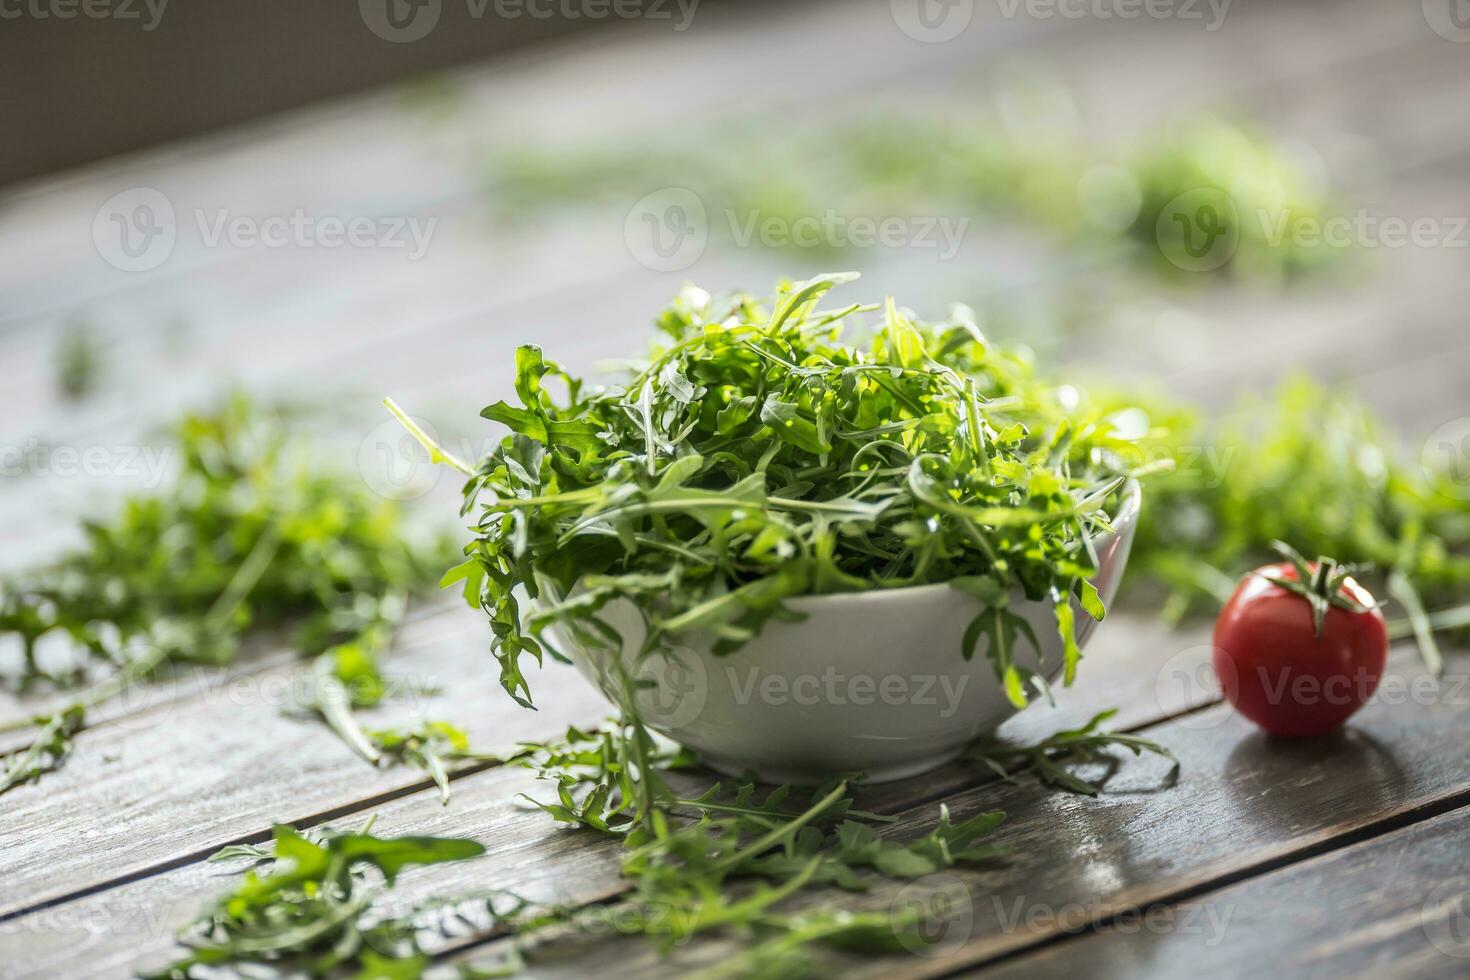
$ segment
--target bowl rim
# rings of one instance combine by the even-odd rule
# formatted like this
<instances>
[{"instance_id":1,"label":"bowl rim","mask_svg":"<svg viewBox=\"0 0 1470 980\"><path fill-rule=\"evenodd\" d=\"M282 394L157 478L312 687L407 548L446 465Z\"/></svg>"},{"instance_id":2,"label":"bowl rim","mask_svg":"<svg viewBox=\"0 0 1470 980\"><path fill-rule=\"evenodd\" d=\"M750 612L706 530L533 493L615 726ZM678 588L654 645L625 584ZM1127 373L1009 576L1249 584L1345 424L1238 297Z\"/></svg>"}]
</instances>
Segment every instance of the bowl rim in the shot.
<instances>
[{"instance_id":1,"label":"bowl rim","mask_svg":"<svg viewBox=\"0 0 1470 980\"><path fill-rule=\"evenodd\" d=\"M814 607L834 607L859 601L870 602L875 598L916 599L942 591L948 592L952 589L949 580L919 585L871 589L848 592L793 596L782 600L783 605L798 611L805 611ZM1117 512L1110 521L1115 530L1112 535L1103 534L1097 537L1115 536L1136 523L1141 509L1141 486L1136 478L1128 477L1122 487L1123 498Z\"/></svg>"}]
</instances>

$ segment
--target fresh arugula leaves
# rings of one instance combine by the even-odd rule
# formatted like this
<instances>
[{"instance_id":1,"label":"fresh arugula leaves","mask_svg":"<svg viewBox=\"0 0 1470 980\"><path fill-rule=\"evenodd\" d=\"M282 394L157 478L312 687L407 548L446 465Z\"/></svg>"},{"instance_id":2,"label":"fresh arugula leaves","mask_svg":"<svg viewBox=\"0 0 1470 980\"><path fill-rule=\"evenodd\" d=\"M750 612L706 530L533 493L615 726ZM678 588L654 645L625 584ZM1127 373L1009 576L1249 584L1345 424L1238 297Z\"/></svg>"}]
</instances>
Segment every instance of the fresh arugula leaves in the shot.
<instances>
[{"instance_id":1,"label":"fresh arugula leaves","mask_svg":"<svg viewBox=\"0 0 1470 980\"><path fill-rule=\"evenodd\" d=\"M847 866L870 866L886 876L896 878L918 878L961 863L978 862L1000 857L1003 853L999 848L974 844L976 840L998 827L1006 817L1000 812L981 813L956 825L952 823L947 805L941 803L939 825L926 836L907 844L901 844L881 839L871 827L848 820L837 828L838 852Z\"/></svg>"},{"instance_id":2,"label":"fresh arugula leaves","mask_svg":"<svg viewBox=\"0 0 1470 980\"><path fill-rule=\"evenodd\" d=\"M1119 147L1100 146L1093 135L1076 126L1052 125L1044 136L1009 119L974 113L960 119L909 113L900 118L877 113L858 120L810 120L793 135L793 127L722 121L718 140L681 139L668 145L549 147L517 145L492 159L494 200L507 215L624 195L631 201L646 192L649 172L667 174L670 184L693 189L712 212L749 215L749 228L729 227L732 243L838 255L854 243L840 226L823 235L754 235L756 220L791 228L832 213L871 217L876 201L886 214L953 214L962 234L965 215L1001 212L1018 215L1088 248L1111 247L1143 268L1179 279L1181 270L1169 259L1223 235L1234 247L1226 261L1208 267L1222 275L1273 282L1338 265L1346 250L1324 242L1308 243L1286 231L1304 224L1318 227L1335 213L1336 203L1291 150L1253 126L1207 116L1147 133Z\"/></svg>"},{"instance_id":3,"label":"fresh arugula leaves","mask_svg":"<svg viewBox=\"0 0 1470 980\"><path fill-rule=\"evenodd\" d=\"M103 358L100 352L96 333L86 321L78 320L68 324L58 339L54 357L57 383L62 393L69 399L80 400L93 393L103 372Z\"/></svg>"},{"instance_id":4,"label":"fresh arugula leaves","mask_svg":"<svg viewBox=\"0 0 1470 980\"><path fill-rule=\"evenodd\" d=\"M1104 732L1101 726L1116 714L1116 708L1098 713L1080 728L1060 731L1033 745L1011 747L988 738L969 748L964 757L982 762L1003 778L1012 780L1027 774L1035 775L1043 784L1081 795L1095 796L1102 791L1106 778L1096 784L1081 778L1067 767L1075 765L1101 765L1110 777L1120 764L1117 755L1107 750L1120 747L1136 756L1148 753L1160 756L1173 762L1167 778L1171 782L1178 773L1178 762L1167 748L1152 740L1133 734Z\"/></svg>"},{"instance_id":5,"label":"fresh arugula leaves","mask_svg":"<svg viewBox=\"0 0 1470 980\"><path fill-rule=\"evenodd\" d=\"M186 980L198 969L226 965L245 970L270 970L280 975L323 977L353 972L359 977L417 979L429 963L420 942L418 918L385 916L373 910L381 887L391 888L398 874L409 867L465 860L483 855L484 847L473 839L420 837L379 838L364 832L323 831L304 835L287 826L275 827L273 848L235 847L216 855L217 859L245 858L268 871L250 869L237 889L212 903L180 939L190 950L189 955L148 976L152 980Z\"/></svg>"},{"instance_id":6,"label":"fresh arugula leaves","mask_svg":"<svg viewBox=\"0 0 1470 980\"><path fill-rule=\"evenodd\" d=\"M874 914L793 901L816 884L863 891L880 878L908 881L949 868L1004 860L1005 850L984 840L1005 822L1003 812L980 812L956 822L944 804L931 831L902 839L878 828L895 820L855 809L844 777L804 793L782 786L760 793L752 783L681 795L671 780L690 764L687 754L648 734L634 713L620 723L594 732L573 727L553 742L524 744L521 763L556 788L556 802L536 804L560 821L617 839L627 848L621 870L632 887L610 906L591 909L540 902L495 889L426 901L400 916L385 915L375 877L389 889L403 867L473 858L484 851L474 840L414 837L384 839L371 836L372 820L357 833L325 827L302 832L278 826L273 845L231 845L209 860L249 862L240 887L211 904L183 937L190 954L152 977L183 980L197 968L267 969L291 975L419 978L434 955L420 937L515 932L517 949L491 966L466 966L462 976L513 976L539 950L583 929L601 935L610 921L668 951L698 934L740 937L743 950L712 974L804 976L814 970L813 945L880 952L917 948L923 924L898 911ZM1061 732L1035 746L987 749L982 758L1009 779L1032 766L1043 779L1070 790L1095 794L1097 788L1068 773L1064 764L1117 760L1105 751L1110 745L1167 755L1166 750L1142 737L1101 733L1108 711L1077 730Z\"/></svg>"},{"instance_id":7,"label":"fresh arugula leaves","mask_svg":"<svg viewBox=\"0 0 1470 980\"><path fill-rule=\"evenodd\" d=\"M643 933L667 950L698 933L720 932L751 939L758 961L781 965L785 975L798 975L807 963L806 946L817 941L880 951L902 948L899 935L908 925L888 916L864 916L838 909L785 912L783 904L807 887L823 883L854 891L870 887L874 874L897 879L918 878L943 868L994 860L1002 852L979 842L1005 819L1002 813L981 813L955 824L942 805L938 825L929 833L908 842L880 837L871 827L894 819L854 809L846 778L814 789L799 803L797 791L783 785L760 795L753 784L742 784L727 792L718 782L695 796L680 796L668 779L683 763L683 755L650 736L634 714L625 712L622 723L595 733L572 728L556 742L531 746L523 764L556 786L556 801L536 804L560 821L620 839L628 850L621 869L633 887L615 907L620 927ZM541 916L519 922L523 946L547 940L539 931L554 922L576 926L575 915Z\"/></svg>"},{"instance_id":8,"label":"fresh arugula leaves","mask_svg":"<svg viewBox=\"0 0 1470 980\"><path fill-rule=\"evenodd\" d=\"M26 749L4 760L4 769L0 776L0 794L17 785L39 779L42 775L59 767L70 753L72 746L71 738L81 728L86 710L81 705L73 704L55 713L33 719L38 730L31 743Z\"/></svg>"},{"instance_id":9,"label":"fresh arugula leaves","mask_svg":"<svg viewBox=\"0 0 1470 980\"><path fill-rule=\"evenodd\" d=\"M794 596L952 582L986 603L958 652L971 657L981 639L1007 694L1019 706L1045 683L1014 657L1019 643L1039 646L1030 626L1004 607L1012 593L1055 605L1063 639L1073 641L1070 596L1083 595L1089 615L1104 614L1088 579L1098 571L1089 538L1107 527L1104 509L1130 472L1123 456L1134 448L1106 415L1077 407L1075 392L1038 381L1024 355L991 344L963 314L943 324L920 323L890 301L867 343L843 341L843 328L856 306L824 314L817 304L851 273L783 284L769 308L745 293L718 299L688 288L655 321L665 338L648 363L621 387L589 388L529 346L517 354L518 407L499 402L482 413L513 431L469 472L463 511L475 521L465 561L444 578L490 616L503 688L522 705L532 705L524 660L558 656L543 630L551 623L598 646L617 642L598 612L612 598L628 599L649 612L649 651L680 631L700 629L717 635L716 654L740 647ZM1066 641L1065 677L1073 679L1080 650Z\"/></svg>"},{"instance_id":10,"label":"fresh arugula leaves","mask_svg":"<svg viewBox=\"0 0 1470 980\"><path fill-rule=\"evenodd\" d=\"M365 734L382 759L412 766L422 771L432 779L439 790L442 804L447 805L450 799L449 778L445 763L470 761L489 762L507 761L504 757L472 751L467 734L462 728L444 721L424 720L413 726L368 730Z\"/></svg>"},{"instance_id":11,"label":"fresh arugula leaves","mask_svg":"<svg viewBox=\"0 0 1470 980\"><path fill-rule=\"evenodd\" d=\"M303 467L300 442L289 439L282 418L236 395L215 412L187 416L177 425L172 452L179 470L172 486L161 494L131 498L111 521L87 520L84 545L47 567L0 586L0 632L20 639L22 672L6 681L20 691L46 684L67 688L101 675L66 708L44 720L31 746L5 766L0 792L61 763L89 708L120 695L127 688L190 664L213 667L229 664L253 630L296 625L295 646L304 656L324 655L317 712L366 759L377 751L361 738L349 709L373 702L373 688L382 684L372 652L403 614L406 593L425 584L444 551L438 541L411 547L399 536L399 510L360 483ZM71 664L43 665L37 654L43 640L61 638L74 654ZM349 698L334 702L344 679Z\"/></svg>"},{"instance_id":12,"label":"fresh arugula leaves","mask_svg":"<svg viewBox=\"0 0 1470 980\"><path fill-rule=\"evenodd\" d=\"M1073 596L1091 616L1103 617L1090 538L1109 527L1103 510L1133 470L1124 460L1136 449L1107 415L1079 407L1075 392L1037 381L1025 356L990 344L963 312L938 325L919 322L894 304L818 309L827 292L855 277L837 273L781 286L769 306L744 293L716 299L689 287L656 320L664 341L623 386L591 389L530 346L517 351L516 405L499 401L481 413L512 431L474 467L447 455L412 425L432 456L467 473L463 510L474 522L464 561L443 578L489 614L503 688L521 705L532 705L523 658L559 657L542 632L553 624L595 646L618 648L623 640L598 614L609 600L628 599L647 612L646 655L679 631L701 629L717 636L716 655L739 647L796 596L946 582L979 600L980 609L955 656L973 657L982 641L1006 694L1019 706L1047 683L1016 659L1019 644L1041 647L1029 623L1007 607L1017 594L1053 605L1064 644L1063 674L1070 683L1078 662ZM570 729L558 743L527 746L524 763L554 787L551 799L528 799L556 821L620 839L628 851L622 871L632 884L620 919L670 945L702 930L727 930L759 938L753 953L763 964L796 969L815 940L893 949L903 924L836 913L782 914L781 903L810 884L864 889L873 874L907 879L998 855L980 840L1005 818L988 812L954 824L945 808L934 831L908 843L879 836L870 825L884 818L855 810L843 776L801 801L788 786L760 795L748 784L681 795L669 778L687 759L650 733L637 711L626 666L614 656L608 660L622 710L617 723L599 732ZM880 308L883 318L863 344L842 340L849 318ZM1108 740L1090 731L1071 750L1088 753Z\"/></svg>"}]
</instances>

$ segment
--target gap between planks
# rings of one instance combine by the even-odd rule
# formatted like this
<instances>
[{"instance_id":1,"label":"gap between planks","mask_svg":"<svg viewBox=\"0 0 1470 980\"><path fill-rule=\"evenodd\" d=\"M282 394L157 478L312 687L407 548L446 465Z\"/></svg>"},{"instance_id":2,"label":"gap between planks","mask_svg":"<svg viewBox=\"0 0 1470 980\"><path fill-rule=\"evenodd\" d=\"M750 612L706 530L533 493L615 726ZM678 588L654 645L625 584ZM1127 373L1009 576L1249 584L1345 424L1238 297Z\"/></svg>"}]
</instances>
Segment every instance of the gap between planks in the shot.
<instances>
[{"instance_id":1,"label":"gap between planks","mask_svg":"<svg viewBox=\"0 0 1470 980\"><path fill-rule=\"evenodd\" d=\"M1463 914L1470 886L1462 857L1470 846L1470 808L1444 814L1208 894L1218 932L1200 942L1196 930L1174 929L1178 906L1171 906L1163 927L1101 930L1017 958L965 972L1000 980L1094 972L1142 977L1219 976L1278 975L1287 966L1319 976L1359 975L1366 964L1393 964L1396 975L1463 976L1470 945L1453 918ZM1197 922L1204 903L1186 901L1187 913Z\"/></svg>"},{"instance_id":2,"label":"gap between planks","mask_svg":"<svg viewBox=\"0 0 1470 980\"><path fill-rule=\"evenodd\" d=\"M1380 821L1369 823L1336 837L1309 844L1288 854L1279 854L1255 864L1244 866L1189 887L1151 897L1145 902L1124 905L1113 913L1090 920L1074 931L1070 929L1057 930L1038 940L1032 945L1005 952L976 964L932 975L938 977L969 975L1048 953L1067 944L1097 938L1127 917L1157 906L1175 908L1184 903L1217 895L1238 885L1290 870L1319 858L1362 846L1441 817L1470 814L1470 786L1458 793L1389 815ZM906 976L921 977L929 975L919 972Z\"/></svg>"},{"instance_id":3,"label":"gap between planks","mask_svg":"<svg viewBox=\"0 0 1470 980\"><path fill-rule=\"evenodd\" d=\"M277 709L288 705L300 670L293 665L255 676L244 687L226 687L175 705L171 712L95 731L66 765L34 785L17 787L0 800L0 832L10 843L0 854L6 888L0 895L0 912L8 913L148 869L316 813L350 811L356 799L375 799L425 783L420 770L404 766L370 767L318 721L285 717ZM604 700L570 670L539 674L543 711L529 712L513 704L500 688L494 661L484 652L484 625L477 611L464 608L457 622L446 615L401 635L384 671L394 685L384 707L360 715L369 728L422 717L427 694L438 689L428 715L461 724L480 751L503 751L519 739L541 739L573 722L584 724L608 712Z\"/></svg>"}]
</instances>

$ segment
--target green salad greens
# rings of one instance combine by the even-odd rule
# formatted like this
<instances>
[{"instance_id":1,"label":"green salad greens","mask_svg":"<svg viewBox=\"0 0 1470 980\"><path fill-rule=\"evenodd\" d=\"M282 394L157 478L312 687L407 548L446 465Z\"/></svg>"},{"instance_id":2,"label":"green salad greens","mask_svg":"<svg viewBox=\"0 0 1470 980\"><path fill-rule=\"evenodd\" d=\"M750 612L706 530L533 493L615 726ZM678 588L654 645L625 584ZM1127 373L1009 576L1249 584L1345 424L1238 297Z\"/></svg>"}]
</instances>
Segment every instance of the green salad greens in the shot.
<instances>
[{"instance_id":1,"label":"green salad greens","mask_svg":"<svg viewBox=\"0 0 1470 980\"><path fill-rule=\"evenodd\" d=\"M829 289L855 276L840 273L782 285L771 306L743 293L719 299L688 288L656 320L663 337L651 360L623 385L591 389L531 347L519 348L515 383L519 404L495 403L481 415L512 430L470 473L463 503L476 535L446 582L462 580L465 596L490 614L503 687L522 705L532 703L523 657L561 656L541 633L552 622L595 644L617 642L598 610L615 597L632 600L648 616L648 649L680 631L701 630L717 636L716 654L739 647L796 596L950 583L987 604L954 654L971 658L982 640L1011 701L1022 706L1046 681L1013 661L1018 642L1038 646L1026 622L1005 605L1013 591L1054 605L1069 683L1079 662L1072 597L1095 619L1105 614L1090 577L1098 571L1090 536L1109 527L1105 510L1132 471L1123 459L1131 443L1107 417L1077 407L1075 389L1038 382L1025 356L990 344L963 311L939 325L918 322L896 306L817 308ZM880 322L868 340L843 339L847 321L877 310ZM534 613L523 608L521 592L537 602Z\"/></svg>"},{"instance_id":2,"label":"green salad greens","mask_svg":"<svg viewBox=\"0 0 1470 980\"><path fill-rule=\"evenodd\" d=\"M1222 236L1231 253L1220 253L1220 266L1243 278L1276 279L1307 273L1329 266L1341 257L1344 247L1301 237L1302 228L1320 228L1332 214L1330 200L1305 167L1274 142L1244 127L1209 119L1197 121L1159 139L1122 165L1122 171L1135 186L1141 201L1129 232L1155 252L1174 262L1209 251L1209 240Z\"/></svg>"},{"instance_id":3,"label":"green salad greens","mask_svg":"<svg viewBox=\"0 0 1470 980\"><path fill-rule=\"evenodd\" d=\"M71 704L52 713L2 728L38 727L30 748L0 762L0 792L34 779L63 762L88 709L123 694L130 686L191 664L217 668L234 662L246 637L259 629L295 625L294 647L304 656L319 657L310 706L371 762L384 753L361 730L349 709L377 705L385 691L376 656L403 613L408 593L431 579L443 545L409 546L400 535L399 509L362 486L306 467L301 444L288 438L282 419L237 395L216 412L187 415L176 428L173 450L179 473L166 492L130 498L114 518L85 521L85 543L53 564L0 585L0 635L19 639L20 672L3 680L21 691L43 685L81 689ZM53 640L69 654L50 664L39 653Z\"/></svg>"},{"instance_id":4,"label":"green salad greens","mask_svg":"<svg viewBox=\"0 0 1470 980\"><path fill-rule=\"evenodd\" d=\"M1303 156L1253 126L1205 115L1143 131L1121 145L1103 145L1070 118L1040 128L1017 121L1027 112L975 113L956 118L907 112L866 114L857 119L812 119L795 133L761 119L721 123L719 139L640 142L636 149L609 145L539 147L519 143L500 152L490 165L494 198L508 217L534 209L538 215L581 201L601 202L616 195L632 201L658 188L649 184L649 173L664 175L664 185L691 189L704 203L713 240L740 247L753 243L832 257L853 246L847 235L751 235L761 221L789 229L830 214L848 217L1013 215L1083 246L1121 249L1121 257L1142 268L1181 279L1181 270L1272 282L1327 269L1341 260L1346 249L1319 236L1339 204Z\"/></svg>"},{"instance_id":5,"label":"green salad greens","mask_svg":"<svg viewBox=\"0 0 1470 980\"><path fill-rule=\"evenodd\" d=\"M267 874L250 869L239 886L210 905L181 938L190 952L167 968L145 975L152 980L180 980L201 975L198 971L234 966L231 975L337 977L349 970L360 978L419 978L429 960L419 940L420 924L416 915L388 916L375 907L375 901L404 868L472 859L485 853L484 846L471 839L417 836L382 838L369 834L370 826L356 833L325 828L303 834L288 826L276 826L272 848L236 844L212 856L211 861L243 859L265 867Z\"/></svg>"},{"instance_id":6,"label":"green salad greens","mask_svg":"<svg viewBox=\"0 0 1470 980\"><path fill-rule=\"evenodd\" d=\"M1394 635L1414 637L1429 668L1437 670L1441 661L1435 632L1470 626L1470 505L1446 471L1404 461L1394 438L1365 406L1344 393L1298 377L1267 396L1253 395L1210 425L1182 406L1152 400L1147 411L1154 420L1167 421L1140 444L1141 458L1168 456L1180 465L1150 483L1149 504L1142 514L1128 575L1166 588L1165 619L1176 620L1194 611L1212 612L1231 595L1240 576L1256 565L1278 560L1271 542L1284 539L1306 555L1337 554L1374 569L1363 578L1377 594L1395 600L1403 618L1389 623Z\"/></svg>"}]
</instances>

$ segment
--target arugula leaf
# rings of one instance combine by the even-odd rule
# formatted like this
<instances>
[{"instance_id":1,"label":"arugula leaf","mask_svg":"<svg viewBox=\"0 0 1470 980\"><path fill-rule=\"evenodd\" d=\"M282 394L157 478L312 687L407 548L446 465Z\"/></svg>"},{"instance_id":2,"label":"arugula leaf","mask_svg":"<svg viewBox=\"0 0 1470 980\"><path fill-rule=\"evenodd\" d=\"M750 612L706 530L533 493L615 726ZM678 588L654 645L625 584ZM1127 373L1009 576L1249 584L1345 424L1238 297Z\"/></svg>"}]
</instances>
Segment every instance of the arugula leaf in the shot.
<instances>
[{"instance_id":1,"label":"arugula leaf","mask_svg":"<svg viewBox=\"0 0 1470 980\"><path fill-rule=\"evenodd\" d=\"M388 888L406 867L466 860L484 854L484 846L471 839L409 836L390 838L327 829L304 835L288 826L275 827L272 847L236 847L211 858L242 857L270 865L267 873L249 869L238 887L206 907L183 941L191 948L189 954L166 968L144 976L157 980L186 980L198 968L236 967L245 973L268 969L284 975L333 976L353 969L360 977L418 979L430 961L418 941L419 924L415 916L389 917L375 911L375 894L368 874L374 870Z\"/></svg>"},{"instance_id":2,"label":"arugula leaf","mask_svg":"<svg viewBox=\"0 0 1470 980\"><path fill-rule=\"evenodd\" d=\"M648 173L664 173L672 184L692 188L711 208L785 220L789 226L832 212L857 214L882 199L894 214L953 214L957 204L979 214L998 212L1019 215L1085 244L1109 246L1147 271L1179 279L1181 270L1169 260L1185 235L1204 230L1230 235L1235 251L1217 270L1222 275L1276 281L1334 266L1348 251L1325 243L1308 243L1278 230L1304 221L1319 225L1333 216L1336 203L1287 148L1254 127L1208 116L1180 125L1176 120L1121 147L1104 146L1079 127L1053 126L1046 140L1029 139L989 113L922 113L907 109L901 117L879 113L837 121L806 120L793 140L793 127L753 117L733 131L729 119L707 135L681 129L677 142L631 150L620 144L518 146L495 156L494 202L501 210L543 211L567 207L569 201L601 202L623 193L631 199L645 192ZM787 287L772 319L772 330L838 276L823 276ZM839 252L853 244L839 235L787 236L775 243L756 235L755 243L810 252ZM1079 191L1078 173L1109 173L1109 179ZM1058 200L1076 201L1080 192L1092 207L1057 207ZM1201 205L1212 208L1209 228L1195 215ZM1200 226L1179 228L1174 212ZM1250 219L1270 214L1271 223Z\"/></svg>"},{"instance_id":3,"label":"arugula leaf","mask_svg":"<svg viewBox=\"0 0 1470 980\"><path fill-rule=\"evenodd\" d=\"M1098 713L1080 728L1060 731L1031 746L1004 745L991 738L983 739L967 749L965 757L983 762L1004 779L1013 779L1027 773L1034 774L1042 783L1070 792L1087 796L1097 796L1107 778L1098 783L1087 782L1066 768L1069 764L1094 764L1104 766L1109 777L1117 769L1118 759L1106 749L1119 746L1137 756L1150 752L1174 762L1166 779L1170 782L1177 776L1179 765L1167 748L1152 740L1132 734L1103 732L1101 726L1117 714L1117 708Z\"/></svg>"},{"instance_id":4,"label":"arugula leaf","mask_svg":"<svg viewBox=\"0 0 1470 980\"><path fill-rule=\"evenodd\" d=\"M450 798L449 778L445 761L481 760L505 761L498 757L471 751L468 737L461 727L442 721L424 721L414 727L369 730L364 734L382 757L418 768L430 777L439 789L442 804L447 805Z\"/></svg>"},{"instance_id":5,"label":"arugula leaf","mask_svg":"<svg viewBox=\"0 0 1470 980\"><path fill-rule=\"evenodd\" d=\"M974 841L996 829L1005 820L1005 815L998 811L978 814L957 825L952 824L947 805L941 803L939 825L926 836L905 844L880 839L872 829L862 824L847 822L836 828L841 858L849 865L870 865L886 876L896 878L917 878L960 863L981 861L1000 856L1003 852L997 848L974 845Z\"/></svg>"},{"instance_id":6,"label":"arugula leaf","mask_svg":"<svg viewBox=\"0 0 1470 980\"><path fill-rule=\"evenodd\" d=\"M29 747L4 760L4 771L0 778L0 793L18 785L37 780L44 774L61 766L72 749L71 738L80 728L84 720L84 707L73 704L51 715L38 717L33 721L40 726Z\"/></svg>"}]
</instances>

